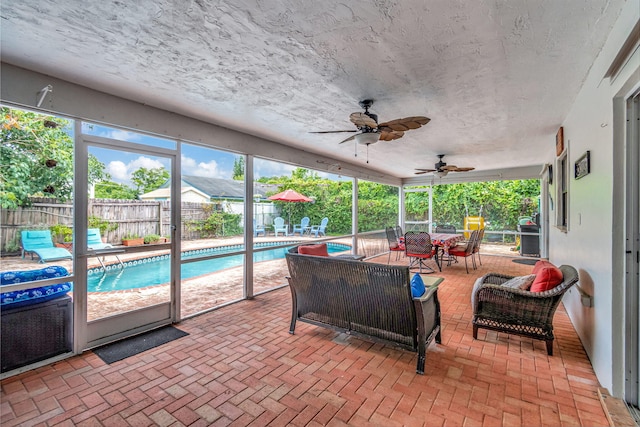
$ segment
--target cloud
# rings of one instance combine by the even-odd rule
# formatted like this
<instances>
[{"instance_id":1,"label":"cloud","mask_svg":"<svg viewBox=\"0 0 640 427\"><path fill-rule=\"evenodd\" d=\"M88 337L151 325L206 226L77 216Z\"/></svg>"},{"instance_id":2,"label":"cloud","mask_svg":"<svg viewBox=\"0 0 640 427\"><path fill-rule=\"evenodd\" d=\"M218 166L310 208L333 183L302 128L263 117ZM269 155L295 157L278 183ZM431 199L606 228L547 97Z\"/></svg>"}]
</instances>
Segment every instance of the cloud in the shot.
<instances>
[{"instance_id":1,"label":"cloud","mask_svg":"<svg viewBox=\"0 0 640 427\"><path fill-rule=\"evenodd\" d=\"M119 161L112 161L107 164L106 167L107 172L111 175L113 181L117 182L121 182L125 181L129 178L127 172L127 166L123 162Z\"/></svg>"},{"instance_id":2,"label":"cloud","mask_svg":"<svg viewBox=\"0 0 640 427\"><path fill-rule=\"evenodd\" d=\"M131 174L141 168L151 169L162 168L168 169L162 162L145 156L141 156L126 164L123 162L118 160L109 162L106 166L106 171L111 175L113 182L123 183L129 185L131 184Z\"/></svg>"},{"instance_id":3,"label":"cloud","mask_svg":"<svg viewBox=\"0 0 640 427\"><path fill-rule=\"evenodd\" d=\"M183 155L181 159L182 174L187 175L216 178L230 178L228 175L228 171L221 170L217 161L212 159L207 162L198 162L194 159Z\"/></svg>"}]
</instances>

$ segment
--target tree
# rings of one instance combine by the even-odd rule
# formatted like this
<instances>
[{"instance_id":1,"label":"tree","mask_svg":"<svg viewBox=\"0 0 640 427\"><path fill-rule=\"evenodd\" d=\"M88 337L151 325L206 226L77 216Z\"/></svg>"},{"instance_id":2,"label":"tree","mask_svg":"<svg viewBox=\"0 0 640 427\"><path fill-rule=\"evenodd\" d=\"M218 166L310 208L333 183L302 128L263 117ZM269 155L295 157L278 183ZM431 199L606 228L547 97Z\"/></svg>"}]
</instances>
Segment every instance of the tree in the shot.
<instances>
[{"instance_id":1,"label":"tree","mask_svg":"<svg viewBox=\"0 0 640 427\"><path fill-rule=\"evenodd\" d=\"M30 205L30 196L49 196L64 200L70 199L73 192L73 141L69 134L71 127L68 120L57 117L3 107L0 134L2 142L0 149L0 205L4 208L13 208ZM94 157L89 158L89 180L90 184L108 176L105 172L105 166Z\"/></svg>"},{"instance_id":2,"label":"tree","mask_svg":"<svg viewBox=\"0 0 640 427\"><path fill-rule=\"evenodd\" d=\"M124 184L121 184L104 180L106 181L101 181L95 184L95 189L94 194L95 198L111 199L135 200L139 196L136 190Z\"/></svg>"},{"instance_id":3,"label":"tree","mask_svg":"<svg viewBox=\"0 0 640 427\"><path fill-rule=\"evenodd\" d=\"M241 157L237 157L234 161L233 170L233 174L232 179L242 181L244 178L244 172L245 168L244 157L240 156Z\"/></svg>"},{"instance_id":4,"label":"tree","mask_svg":"<svg viewBox=\"0 0 640 427\"><path fill-rule=\"evenodd\" d=\"M136 186L136 190L138 194L144 194L159 188L169 179L170 175L168 171L162 167L150 169L142 167L132 173L132 181Z\"/></svg>"}]
</instances>

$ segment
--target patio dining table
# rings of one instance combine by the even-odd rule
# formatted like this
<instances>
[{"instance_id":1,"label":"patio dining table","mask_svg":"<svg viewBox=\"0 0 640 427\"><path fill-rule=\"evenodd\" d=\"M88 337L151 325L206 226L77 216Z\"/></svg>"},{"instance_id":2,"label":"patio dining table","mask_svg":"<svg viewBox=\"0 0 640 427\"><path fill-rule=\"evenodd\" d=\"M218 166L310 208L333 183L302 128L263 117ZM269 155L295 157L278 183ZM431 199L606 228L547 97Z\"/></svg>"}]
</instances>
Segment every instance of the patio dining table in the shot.
<instances>
[{"instance_id":1,"label":"patio dining table","mask_svg":"<svg viewBox=\"0 0 640 427\"><path fill-rule=\"evenodd\" d=\"M453 246L458 242L464 240L464 234L440 233L430 233L431 240L436 249L435 254L435 261L441 271L441 266L440 262L443 257L448 255L449 248ZM440 250L442 250L442 256L440 256Z\"/></svg>"}]
</instances>

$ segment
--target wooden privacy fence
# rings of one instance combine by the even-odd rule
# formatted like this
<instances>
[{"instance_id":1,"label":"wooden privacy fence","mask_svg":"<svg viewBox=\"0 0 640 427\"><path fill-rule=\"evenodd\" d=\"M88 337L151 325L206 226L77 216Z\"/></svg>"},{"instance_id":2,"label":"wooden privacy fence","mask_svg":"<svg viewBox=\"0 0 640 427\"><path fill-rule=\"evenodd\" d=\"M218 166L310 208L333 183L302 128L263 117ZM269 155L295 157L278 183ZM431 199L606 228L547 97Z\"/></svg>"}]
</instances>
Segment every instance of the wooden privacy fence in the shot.
<instances>
[{"instance_id":1,"label":"wooden privacy fence","mask_svg":"<svg viewBox=\"0 0 640 427\"><path fill-rule=\"evenodd\" d=\"M88 217L94 216L111 224L118 225L115 229L104 233L102 237L109 243L120 244L123 236L130 234L135 234L142 237L151 234L156 234L160 236L170 236L170 201L164 201L122 200L112 199L89 199ZM72 227L73 221L73 204L69 202L62 202L51 198L32 198L32 206L15 209L4 209L0 211L0 247L4 251L10 242L18 242L20 231L28 229L47 229L56 224L61 224ZM200 239L200 232L189 230L188 225L190 221L206 219L211 212L211 206L198 202L182 202L181 209L182 236L183 240ZM214 210L218 210L222 207L214 205Z\"/></svg>"}]
</instances>

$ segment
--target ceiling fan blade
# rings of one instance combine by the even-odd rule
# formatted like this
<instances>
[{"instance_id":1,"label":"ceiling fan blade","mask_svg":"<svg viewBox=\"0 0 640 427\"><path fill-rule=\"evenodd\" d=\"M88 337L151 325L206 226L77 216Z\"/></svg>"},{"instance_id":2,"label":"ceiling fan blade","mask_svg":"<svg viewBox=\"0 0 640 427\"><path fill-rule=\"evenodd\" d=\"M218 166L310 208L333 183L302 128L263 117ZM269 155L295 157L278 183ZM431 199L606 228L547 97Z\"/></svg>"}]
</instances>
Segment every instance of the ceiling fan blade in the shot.
<instances>
[{"instance_id":1,"label":"ceiling fan blade","mask_svg":"<svg viewBox=\"0 0 640 427\"><path fill-rule=\"evenodd\" d=\"M326 131L320 131L308 132L311 133L325 134L332 133L339 133L348 132L353 133L358 132L357 128L356 130L344 130Z\"/></svg>"},{"instance_id":2,"label":"ceiling fan blade","mask_svg":"<svg viewBox=\"0 0 640 427\"><path fill-rule=\"evenodd\" d=\"M443 170L454 172L464 172L473 170L476 168L470 167L458 167L454 165L447 165L440 168Z\"/></svg>"},{"instance_id":3,"label":"ceiling fan blade","mask_svg":"<svg viewBox=\"0 0 640 427\"><path fill-rule=\"evenodd\" d=\"M351 140L355 139L355 136L357 135L353 135L345 139L338 143L341 144L345 142L351 141Z\"/></svg>"},{"instance_id":4,"label":"ceiling fan blade","mask_svg":"<svg viewBox=\"0 0 640 427\"><path fill-rule=\"evenodd\" d=\"M427 171L418 171L416 172L413 173L417 175L424 174L428 173L428 171Z\"/></svg>"},{"instance_id":5,"label":"ceiling fan blade","mask_svg":"<svg viewBox=\"0 0 640 427\"><path fill-rule=\"evenodd\" d=\"M360 112L355 112L350 115L351 122L355 124L358 128L367 127L374 129L378 127L378 125L376 121L368 115L364 113Z\"/></svg>"},{"instance_id":6,"label":"ceiling fan blade","mask_svg":"<svg viewBox=\"0 0 640 427\"><path fill-rule=\"evenodd\" d=\"M405 132L399 131L388 131L384 130L380 132L380 137L379 139L383 141L390 141L398 139L403 137L404 133Z\"/></svg>"},{"instance_id":7,"label":"ceiling fan blade","mask_svg":"<svg viewBox=\"0 0 640 427\"><path fill-rule=\"evenodd\" d=\"M414 116L405 118L397 119L379 124L378 127L381 128L389 128L396 131L405 131L413 129L419 129L422 125L426 125L430 120L429 118L422 116Z\"/></svg>"},{"instance_id":8,"label":"ceiling fan blade","mask_svg":"<svg viewBox=\"0 0 640 427\"><path fill-rule=\"evenodd\" d=\"M419 168L415 168L415 170L420 171L423 173L433 172L437 170L435 169L429 169Z\"/></svg>"}]
</instances>

